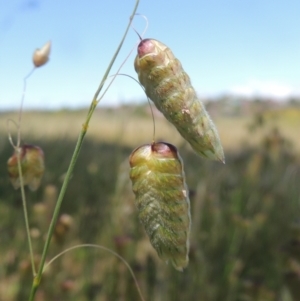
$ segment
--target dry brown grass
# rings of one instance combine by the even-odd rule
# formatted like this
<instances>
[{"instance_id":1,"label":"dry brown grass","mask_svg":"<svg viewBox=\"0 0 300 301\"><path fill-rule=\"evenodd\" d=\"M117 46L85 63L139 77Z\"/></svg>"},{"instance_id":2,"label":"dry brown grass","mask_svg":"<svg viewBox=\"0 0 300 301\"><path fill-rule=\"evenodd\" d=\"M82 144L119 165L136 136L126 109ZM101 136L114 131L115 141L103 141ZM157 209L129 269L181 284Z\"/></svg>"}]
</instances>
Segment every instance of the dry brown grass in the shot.
<instances>
[{"instance_id":1,"label":"dry brown grass","mask_svg":"<svg viewBox=\"0 0 300 301\"><path fill-rule=\"evenodd\" d=\"M134 147L142 143L149 143L152 139L153 125L151 116L148 112L142 114L133 108L126 108L112 109L100 108L95 113L90 124L87 136L98 141L123 144L127 146ZM300 148L300 110L294 109L286 109L278 111L269 111L264 114L266 122L266 126L258 132L250 134L248 127L252 120L252 116L244 117L218 116L213 118L218 129L223 146L225 150L237 150L246 143L250 145L256 145L260 140L263 134L269 132L270 128L276 126L283 134L295 144L297 148ZM75 140L78 135L86 116L86 110L79 111L60 111L50 112L42 111L24 112L23 117L22 135L23 141L30 143L31 139L38 140L48 138L61 139L66 138ZM157 112L155 112L156 124L156 140L165 140L176 145L181 145L184 141L172 125L168 122ZM17 119L17 113L4 113L0 115L0 121L2 125L0 130L4 135L6 131L5 123L8 118Z\"/></svg>"}]
</instances>

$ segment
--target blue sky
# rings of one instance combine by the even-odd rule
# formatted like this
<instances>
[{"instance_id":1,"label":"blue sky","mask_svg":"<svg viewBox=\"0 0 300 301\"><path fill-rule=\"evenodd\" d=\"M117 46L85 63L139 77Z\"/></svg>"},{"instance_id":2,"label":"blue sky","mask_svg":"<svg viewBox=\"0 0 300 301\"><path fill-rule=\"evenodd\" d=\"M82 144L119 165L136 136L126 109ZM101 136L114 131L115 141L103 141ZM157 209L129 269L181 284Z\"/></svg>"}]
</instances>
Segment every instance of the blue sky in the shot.
<instances>
[{"instance_id":1,"label":"blue sky","mask_svg":"<svg viewBox=\"0 0 300 301\"><path fill-rule=\"evenodd\" d=\"M235 93L243 95L268 95L280 98L295 94L300 95L300 0L188 0L184 1L164 0L141 0L138 12L147 16L150 24L145 37L158 39L169 46L182 63L199 95L203 96L220 95L227 93ZM32 67L31 57L34 50L49 40L53 41L49 64L36 70L28 81L24 108L74 108L88 106L112 55L124 31L135 2L131 0L108 1L94 0L0 0L0 110L19 108L23 85L23 78L28 74ZM145 98L142 90L135 82L126 77L119 76L116 80L103 100L102 105L113 105L139 101ZM117 69L137 41L137 35L131 30L114 67L112 73ZM133 66L136 49L121 71L137 78ZM143 31L145 24L144 18L136 17L133 24L139 32Z\"/></svg>"}]
</instances>

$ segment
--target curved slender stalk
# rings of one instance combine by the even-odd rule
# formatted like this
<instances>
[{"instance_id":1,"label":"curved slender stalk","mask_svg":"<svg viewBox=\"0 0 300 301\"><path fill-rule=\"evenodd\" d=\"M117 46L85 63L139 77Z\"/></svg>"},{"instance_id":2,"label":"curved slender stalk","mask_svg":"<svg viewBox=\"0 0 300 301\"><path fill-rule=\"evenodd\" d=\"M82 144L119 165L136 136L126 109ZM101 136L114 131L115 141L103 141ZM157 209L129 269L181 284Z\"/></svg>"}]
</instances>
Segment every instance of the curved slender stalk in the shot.
<instances>
[{"instance_id":1,"label":"curved slender stalk","mask_svg":"<svg viewBox=\"0 0 300 301\"><path fill-rule=\"evenodd\" d=\"M60 253L54 257L45 265L45 269L44 270L52 263L57 259L66 253L75 249L81 248L84 247L88 247L100 249L108 252L115 256L123 262L128 269L135 283L137 290L142 301L145 301L145 299L144 299L136 278L132 269L126 260L121 256L117 253L110 249L100 245L90 244L82 244L78 245L68 248Z\"/></svg>"},{"instance_id":2,"label":"curved slender stalk","mask_svg":"<svg viewBox=\"0 0 300 301\"><path fill-rule=\"evenodd\" d=\"M27 85L27 79L32 75L36 68L34 66L33 69L24 77L23 82L23 90L22 94L21 103L19 111L19 117L17 125L18 125L17 140L17 147L19 147L21 142L21 126L22 118L23 106L25 98L25 96Z\"/></svg>"},{"instance_id":3,"label":"curved slender stalk","mask_svg":"<svg viewBox=\"0 0 300 301\"><path fill-rule=\"evenodd\" d=\"M152 143L156 142L155 141L155 136L156 130L155 119L154 115L153 110L150 99L149 98L146 93L145 89L138 80L131 76L127 74L119 73L118 73L115 75L125 76L130 78L136 82L143 90L147 99L151 112L153 124L153 132Z\"/></svg>"},{"instance_id":4,"label":"curved slender stalk","mask_svg":"<svg viewBox=\"0 0 300 301\"><path fill-rule=\"evenodd\" d=\"M29 225L27 209L26 198L26 194L25 194L23 178L21 163L21 158L20 147L16 147L15 150L17 153L17 160L19 176L20 181L20 185L22 201L24 217L25 221L25 225L30 254L31 262L33 276L34 278L36 274L34 260L34 256L33 252L32 243L30 235L30 229Z\"/></svg>"},{"instance_id":5,"label":"curved slender stalk","mask_svg":"<svg viewBox=\"0 0 300 301\"><path fill-rule=\"evenodd\" d=\"M17 122L16 122L12 119L10 118L6 120L6 127L8 135L8 139L13 148L16 149L17 146L14 144L11 133L10 128L10 123L13 123L16 127L18 130L18 126Z\"/></svg>"},{"instance_id":6,"label":"curved slender stalk","mask_svg":"<svg viewBox=\"0 0 300 301\"><path fill-rule=\"evenodd\" d=\"M17 154L17 161L20 184L22 203L25 223L26 232L28 243L33 276L34 278L36 274L34 260L34 256L30 232L29 222L27 209L26 196L24 186L22 170L21 161L21 150L20 146L21 142L21 126L23 107L25 96L27 84L27 80L32 74L36 70L33 68L28 75L24 77L23 82L23 88L20 107L19 112L18 122L13 121L15 120L8 119L6 124L8 133L8 139ZM11 135L9 126L9 122L13 122L17 128L17 142L15 146Z\"/></svg>"},{"instance_id":7,"label":"curved slender stalk","mask_svg":"<svg viewBox=\"0 0 300 301\"><path fill-rule=\"evenodd\" d=\"M85 135L88 129L89 122L96 107L99 101L96 99L101 91L105 81L107 78L113 64L121 48L126 37L132 21L137 9L140 0L136 0L136 2L129 22L122 39L108 67L98 88L91 103L90 108L87 115L86 120L79 135L75 149L72 156L68 170L58 197L51 222L49 226L48 232L43 251L38 271L36 276L34 277L30 295L29 297L29 301L33 301L41 280L42 275L50 243L54 230L59 214L60 209L67 187L69 182L81 148Z\"/></svg>"}]
</instances>

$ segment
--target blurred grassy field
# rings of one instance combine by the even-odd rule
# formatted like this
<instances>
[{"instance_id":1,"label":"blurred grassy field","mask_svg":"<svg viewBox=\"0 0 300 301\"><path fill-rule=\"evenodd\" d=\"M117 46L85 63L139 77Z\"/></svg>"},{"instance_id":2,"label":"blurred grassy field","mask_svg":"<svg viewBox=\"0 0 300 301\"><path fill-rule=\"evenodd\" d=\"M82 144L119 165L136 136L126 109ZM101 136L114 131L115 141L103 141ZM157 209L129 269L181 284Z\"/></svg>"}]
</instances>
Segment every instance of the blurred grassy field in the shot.
<instances>
[{"instance_id":1,"label":"blurred grassy field","mask_svg":"<svg viewBox=\"0 0 300 301\"><path fill-rule=\"evenodd\" d=\"M296 108L269 110L238 116L212 114L225 149L226 165L202 159L195 155L170 124L156 111L156 138L177 145L184 161L187 181L190 191L192 222L190 264L183 273L179 273L158 258L138 220L129 178L128 157L133 149L142 143L149 143L152 139L152 120L147 106L112 109L99 109L94 115L65 198L50 250L48 260L67 247L82 243L96 243L110 248L125 258L134 270L146 300L155 301L199 300L206 301L300 301L300 184L300 161L299 150L300 110ZM58 193L74 148L76 139L87 112L83 111L25 112L23 116L22 137L24 142L40 145L45 152L46 170L41 186L35 193L26 189L32 238L37 264ZM36 301L52 300L77 301L139 300L133 281L122 263L108 253L99 250L79 249L65 255L52 264L45 274ZM20 191L14 191L7 176L6 163L13 150L7 140L6 119L18 119L15 113L0 113L0 159L2 163L0 169L0 301L27 300L32 280L21 204ZM15 138L13 126L10 131Z\"/></svg>"},{"instance_id":2,"label":"blurred grassy field","mask_svg":"<svg viewBox=\"0 0 300 301\"><path fill-rule=\"evenodd\" d=\"M92 119L88 132L88 137L96 141L100 141L108 143L117 143L127 146L134 147L142 143L149 143L152 139L153 127L153 123L148 106L141 106L139 107L125 107L114 109L108 108L102 108L96 111ZM224 149L229 151L239 149L246 143L252 146L258 144L262 136L275 126L279 127L283 135L294 143L295 147L300 148L299 130L300 128L300 108L287 108L279 110L270 110L262 113L266 126L254 135L249 136L249 127L253 122L253 115L250 111L247 116L213 116L213 120L217 126ZM32 139L38 140L43 139L63 139L64 137L70 139L76 139L86 116L86 110L72 111L63 111L45 112L24 112L23 117L22 137L24 141ZM156 138L159 140L165 140L176 145L182 145L184 141L175 129L154 107L156 130ZM0 131L3 135L7 132L5 124L7 119L17 119L16 113L5 113L0 115L0 121L2 125ZM12 127L12 134L15 129Z\"/></svg>"}]
</instances>

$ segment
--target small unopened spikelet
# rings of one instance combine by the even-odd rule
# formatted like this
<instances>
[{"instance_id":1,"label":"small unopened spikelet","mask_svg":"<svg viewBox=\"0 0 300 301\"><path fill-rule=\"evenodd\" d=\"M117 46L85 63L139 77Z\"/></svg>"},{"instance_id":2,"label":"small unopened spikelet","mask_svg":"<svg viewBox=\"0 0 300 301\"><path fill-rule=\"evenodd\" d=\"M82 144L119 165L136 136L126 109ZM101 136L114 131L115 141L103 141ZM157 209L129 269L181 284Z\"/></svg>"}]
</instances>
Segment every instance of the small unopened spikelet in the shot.
<instances>
[{"instance_id":1,"label":"small unopened spikelet","mask_svg":"<svg viewBox=\"0 0 300 301\"><path fill-rule=\"evenodd\" d=\"M160 258L166 261L170 261L177 270L181 271L188 265L189 240L191 220L190 213L190 205L182 160L175 146L162 142L157 143L147 144L139 147L133 151L130 157L130 177L132 181L132 188L136 196L136 205L139 212L139 219L144 226L152 245L156 250Z\"/></svg>"},{"instance_id":2,"label":"small unopened spikelet","mask_svg":"<svg viewBox=\"0 0 300 301\"><path fill-rule=\"evenodd\" d=\"M205 109L204 105L197 97L196 93L186 72L184 71L180 62L166 45L154 39L143 39L138 46L138 52L134 64L140 83L144 86L147 96L154 102L156 106L164 115L177 129L184 139L188 141L194 150L200 155L207 158L224 162L225 160L222 146L218 134L217 130Z\"/></svg>"},{"instance_id":3,"label":"small unopened spikelet","mask_svg":"<svg viewBox=\"0 0 300 301\"><path fill-rule=\"evenodd\" d=\"M51 49L51 42L49 41L39 49L36 49L34 53L33 54L33 58L32 58L34 66L37 67L38 67L42 66L48 62Z\"/></svg>"},{"instance_id":4,"label":"small unopened spikelet","mask_svg":"<svg viewBox=\"0 0 300 301\"><path fill-rule=\"evenodd\" d=\"M30 190L34 191L37 190L40 185L41 179L43 175L45 167L44 166L44 154L41 148L37 146L29 145L25 144L15 150L14 154L10 157L7 163L8 171L10 180L14 188L17 189L21 186L18 165L18 152L19 152L24 186L27 185L29 186Z\"/></svg>"}]
</instances>

